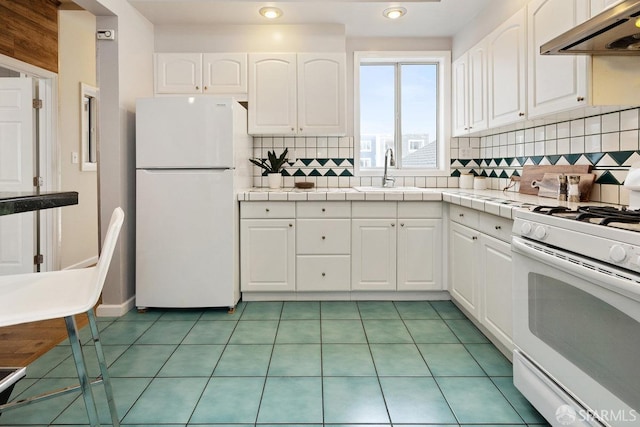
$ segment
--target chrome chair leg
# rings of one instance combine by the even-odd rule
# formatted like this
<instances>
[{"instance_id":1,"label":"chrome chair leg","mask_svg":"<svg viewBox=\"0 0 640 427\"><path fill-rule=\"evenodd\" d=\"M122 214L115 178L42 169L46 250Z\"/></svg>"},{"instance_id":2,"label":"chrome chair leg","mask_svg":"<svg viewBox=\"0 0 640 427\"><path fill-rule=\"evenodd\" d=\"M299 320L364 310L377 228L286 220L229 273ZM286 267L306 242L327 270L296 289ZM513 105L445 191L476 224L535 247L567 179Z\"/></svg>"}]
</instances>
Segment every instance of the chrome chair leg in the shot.
<instances>
[{"instance_id":1,"label":"chrome chair leg","mask_svg":"<svg viewBox=\"0 0 640 427\"><path fill-rule=\"evenodd\" d=\"M119 427L120 425L112 389L111 382L107 367L107 363L99 337L99 333L93 309L86 312L90 323L89 324L93 339L96 353L99 364L100 370L111 417L113 427Z\"/></svg>"},{"instance_id":2,"label":"chrome chair leg","mask_svg":"<svg viewBox=\"0 0 640 427\"><path fill-rule=\"evenodd\" d=\"M67 316L65 319L69 340L78 375L78 377L89 421L90 427L100 427L100 425L92 389L91 383L88 376L86 365L82 351L81 344L79 338L78 331L74 316Z\"/></svg>"}]
</instances>

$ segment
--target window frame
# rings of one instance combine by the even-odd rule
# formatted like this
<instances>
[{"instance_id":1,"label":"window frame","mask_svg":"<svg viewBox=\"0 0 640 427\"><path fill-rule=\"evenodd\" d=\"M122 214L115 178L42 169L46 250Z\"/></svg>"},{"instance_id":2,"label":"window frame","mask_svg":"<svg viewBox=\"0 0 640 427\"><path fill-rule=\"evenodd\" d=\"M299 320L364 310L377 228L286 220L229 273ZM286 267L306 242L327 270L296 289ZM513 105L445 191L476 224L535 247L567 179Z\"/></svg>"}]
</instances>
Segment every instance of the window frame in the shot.
<instances>
[{"instance_id":1,"label":"window frame","mask_svg":"<svg viewBox=\"0 0 640 427\"><path fill-rule=\"evenodd\" d=\"M99 88L80 82L80 141L81 171L86 172L97 172L98 129L98 118ZM85 105L85 100L89 101ZM94 158L90 159L93 154Z\"/></svg>"},{"instance_id":2,"label":"window frame","mask_svg":"<svg viewBox=\"0 0 640 427\"><path fill-rule=\"evenodd\" d=\"M364 63L376 64L417 63L434 63L438 65L438 116L437 120L438 148L437 168L430 169L418 168L402 168L390 167L394 176L450 176L450 121L451 113L450 109L451 91L451 51L354 51L354 58L354 158L354 176L383 176L383 168L360 168L360 65Z\"/></svg>"}]
</instances>

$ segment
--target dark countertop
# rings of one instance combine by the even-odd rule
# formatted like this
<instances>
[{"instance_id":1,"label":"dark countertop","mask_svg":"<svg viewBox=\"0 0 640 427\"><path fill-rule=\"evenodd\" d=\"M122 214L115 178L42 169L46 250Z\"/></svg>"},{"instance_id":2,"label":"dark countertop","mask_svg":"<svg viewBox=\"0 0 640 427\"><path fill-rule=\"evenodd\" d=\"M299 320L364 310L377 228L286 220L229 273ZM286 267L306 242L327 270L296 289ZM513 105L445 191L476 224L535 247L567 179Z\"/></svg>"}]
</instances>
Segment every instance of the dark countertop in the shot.
<instances>
[{"instance_id":1,"label":"dark countertop","mask_svg":"<svg viewBox=\"0 0 640 427\"><path fill-rule=\"evenodd\" d=\"M68 192L0 192L0 216L12 214L39 210L78 204L78 193L74 191Z\"/></svg>"}]
</instances>

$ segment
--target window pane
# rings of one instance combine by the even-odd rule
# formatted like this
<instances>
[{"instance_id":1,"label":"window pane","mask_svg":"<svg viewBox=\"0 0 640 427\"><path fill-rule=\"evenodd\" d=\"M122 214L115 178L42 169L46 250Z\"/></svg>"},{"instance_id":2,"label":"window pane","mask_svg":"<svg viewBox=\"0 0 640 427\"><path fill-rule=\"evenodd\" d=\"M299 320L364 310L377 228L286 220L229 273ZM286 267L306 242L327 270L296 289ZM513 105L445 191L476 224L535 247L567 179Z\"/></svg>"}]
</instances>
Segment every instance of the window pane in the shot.
<instances>
[{"instance_id":1,"label":"window pane","mask_svg":"<svg viewBox=\"0 0 640 427\"><path fill-rule=\"evenodd\" d=\"M437 168L437 149L438 145L437 124L437 64L402 64L401 69L401 107L402 153L401 165L405 168Z\"/></svg>"},{"instance_id":2,"label":"window pane","mask_svg":"<svg viewBox=\"0 0 640 427\"><path fill-rule=\"evenodd\" d=\"M385 149L394 147L395 76L395 67L391 65L364 65L360 66L360 163L361 167L383 167Z\"/></svg>"}]
</instances>

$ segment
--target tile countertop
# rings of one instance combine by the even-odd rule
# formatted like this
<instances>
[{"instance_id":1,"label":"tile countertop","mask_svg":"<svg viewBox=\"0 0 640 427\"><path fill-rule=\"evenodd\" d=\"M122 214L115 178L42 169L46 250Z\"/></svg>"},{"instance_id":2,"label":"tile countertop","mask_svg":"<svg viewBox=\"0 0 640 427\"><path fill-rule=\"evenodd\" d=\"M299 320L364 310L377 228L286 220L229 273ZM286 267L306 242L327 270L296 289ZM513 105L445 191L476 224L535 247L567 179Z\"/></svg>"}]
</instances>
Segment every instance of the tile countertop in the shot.
<instances>
[{"instance_id":1,"label":"tile countertop","mask_svg":"<svg viewBox=\"0 0 640 427\"><path fill-rule=\"evenodd\" d=\"M452 188L427 188L416 190L399 191L398 189L391 189L387 191L359 191L353 188L319 188L308 190L289 188L274 190L263 188L257 188L238 193L238 200L243 201L442 201L471 208L510 219L515 217L515 212L519 209L526 209L532 206L544 205L549 206L567 206L574 209L581 205L607 205L603 203L593 202L572 203L559 201L555 199L498 190L472 190Z\"/></svg>"}]
</instances>

